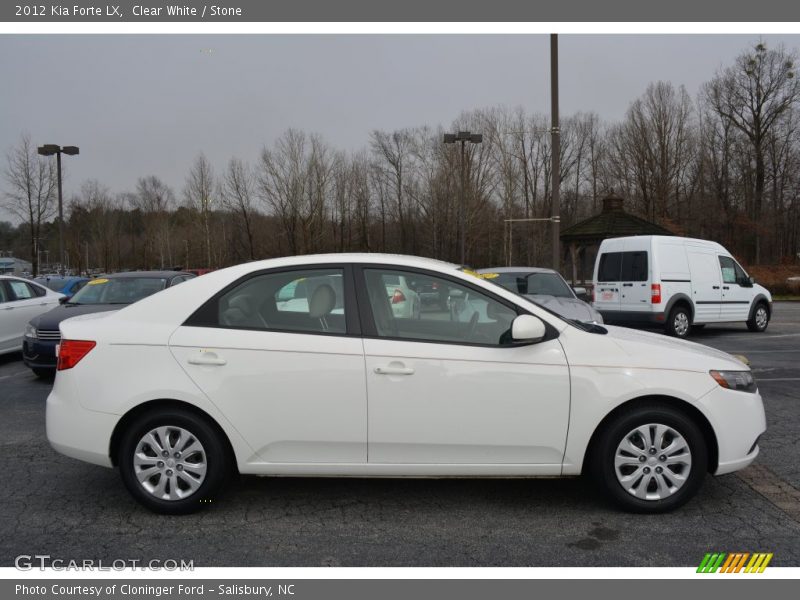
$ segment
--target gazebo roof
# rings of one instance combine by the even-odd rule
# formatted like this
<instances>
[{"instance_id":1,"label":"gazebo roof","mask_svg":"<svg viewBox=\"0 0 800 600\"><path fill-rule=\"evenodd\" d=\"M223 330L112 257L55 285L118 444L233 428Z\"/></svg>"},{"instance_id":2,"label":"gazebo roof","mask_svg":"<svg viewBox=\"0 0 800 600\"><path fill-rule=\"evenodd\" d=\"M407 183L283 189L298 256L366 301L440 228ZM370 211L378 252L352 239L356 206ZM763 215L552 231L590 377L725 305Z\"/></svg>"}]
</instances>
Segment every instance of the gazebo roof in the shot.
<instances>
[{"instance_id":1,"label":"gazebo roof","mask_svg":"<svg viewBox=\"0 0 800 600\"><path fill-rule=\"evenodd\" d=\"M600 213L570 226L562 231L560 235L561 241L566 242L582 241L587 242L599 242L606 238L639 235L675 235L673 232L661 226L624 211L623 204L623 199L612 194L603 199L603 208Z\"/></svg>"}]
</instances>

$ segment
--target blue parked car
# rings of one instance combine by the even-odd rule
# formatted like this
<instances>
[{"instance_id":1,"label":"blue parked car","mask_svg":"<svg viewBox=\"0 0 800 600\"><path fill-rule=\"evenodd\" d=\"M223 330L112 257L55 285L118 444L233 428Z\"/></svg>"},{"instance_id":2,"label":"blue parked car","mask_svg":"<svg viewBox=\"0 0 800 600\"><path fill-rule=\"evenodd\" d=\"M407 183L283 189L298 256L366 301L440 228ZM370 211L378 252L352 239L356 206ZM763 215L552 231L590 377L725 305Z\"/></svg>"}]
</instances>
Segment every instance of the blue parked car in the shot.
<instances>
[{"instance_id":1,"label":"blue parked car","mask_svg":"<svg viewBox=\"0 0 800 600\"><path fill-rule=\"evenodd\" d=\"M90 279L84 277L52 275L37 277L33 281L45 286L54 291L63 294L69 298L82 288Z\"/></svg>"}]
</instances>

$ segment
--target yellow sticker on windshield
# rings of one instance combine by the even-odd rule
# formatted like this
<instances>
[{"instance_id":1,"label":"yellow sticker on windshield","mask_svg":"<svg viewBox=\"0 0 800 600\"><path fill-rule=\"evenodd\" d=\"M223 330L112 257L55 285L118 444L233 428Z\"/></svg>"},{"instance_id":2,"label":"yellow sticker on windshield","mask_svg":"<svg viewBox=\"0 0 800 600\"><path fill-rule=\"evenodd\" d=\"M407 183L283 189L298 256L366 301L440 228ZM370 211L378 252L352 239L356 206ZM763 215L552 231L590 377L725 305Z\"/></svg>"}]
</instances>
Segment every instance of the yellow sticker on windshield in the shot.
<instances>
[{"instance_id":1,"label":"yellow sticker on windshield","mask_svg":"<svg viewBox=\"0 0 800 600\"><path fill-rule=\"evenodd\" d=\"M493 279L499 277L499 273L484 273L477 275L482 279Z\"/></svg>"},{"instance_id":2,"label":"yellow sticker on windshield","mask_svg":"<svg viewBox=\"0 0 800 600\"><path fill-rule=\"evenodd\" d=\"M99 279L94 279L88 282L87 281L87 285L95 285L107 283L110 280L106 278L97 278Z\"/></svg>"}]
</instances>

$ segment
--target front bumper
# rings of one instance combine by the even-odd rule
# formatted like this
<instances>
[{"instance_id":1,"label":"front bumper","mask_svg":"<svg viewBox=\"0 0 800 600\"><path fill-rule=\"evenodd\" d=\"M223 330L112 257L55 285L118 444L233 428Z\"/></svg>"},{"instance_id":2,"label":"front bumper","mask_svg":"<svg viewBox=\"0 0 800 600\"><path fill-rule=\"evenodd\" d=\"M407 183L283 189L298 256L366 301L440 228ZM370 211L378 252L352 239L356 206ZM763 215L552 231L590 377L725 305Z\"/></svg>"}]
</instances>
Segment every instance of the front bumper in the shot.
<instances>
[{"instance_id":1,"label":"front bumper","mask_svg":"<svg viewBox=\"0 0 800 600\"><path fill-rule=\"evenodd\" d=\"M53 341L46 341L25 337L23 340L22 352L23 350L23 361L27 367L39 369L51 369L55 371L57 364L56 350L57 342Z\"/></svg>"},{"instance_id":2,"label":"front bumper","mask_svg":"<svg viewBox=\"0 0 800 600\"><path fill-rule=\"evenodd\" d=\"M758 438L766 431L766 418L760 394L729 390L718 387L700 399L717 438L718 460L714 475L722 475L746 468L759 455Z\"/></svg>"}]
</instances>

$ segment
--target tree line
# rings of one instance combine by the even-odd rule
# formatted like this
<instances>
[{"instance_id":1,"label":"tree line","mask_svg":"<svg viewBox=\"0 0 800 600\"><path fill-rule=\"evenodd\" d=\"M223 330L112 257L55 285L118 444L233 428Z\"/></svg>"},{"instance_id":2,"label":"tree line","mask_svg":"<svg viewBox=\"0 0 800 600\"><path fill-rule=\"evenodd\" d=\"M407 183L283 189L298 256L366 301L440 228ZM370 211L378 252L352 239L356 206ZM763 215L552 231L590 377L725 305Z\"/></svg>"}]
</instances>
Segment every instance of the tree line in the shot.
<instances>
[{"instance_id":1,"label":"tree line","mask_svg":"<svg viewBox=\"0 0 800 600\"><path fill-rule=\"evenodd\" d=\"M469 130L483 134L483 143L467 146L463 166L458 145L442 143L444 128L424 126L393 131L372 131L363 150L345 153L319 136L291 128L254 158L233 158L225 165L212 165L203 153L197 155L181 189L174 190L156 175L141 176L134 191L114 192L97 179L84 182L66 201L65 240L71 268L124 269L219 267L253 259L292 254L353 251L398 252L457 261L462 166L467 226L467 262L476 266L506 264L550 265L550 225L544 222L515 224L512 237L504 219L546 217L552 214L550 129L548 114L498 107L461 113L447 131ZM593 112L570 115L561 121L560 167L562 228L598 212L603 196L612 192L625 198L625 209L685 235L720 241L748 264L785 264L797 261L800 244L800 99L794 51L757 44L714 75L694 98L672 82L653 82L630 104L622 121L607 123ZM54 159L37 156L34 142L24 134L7 155L2 202L21 224L0 223L0 249L31 258L36 270L43 249L54 263L58 248Z\"/></svg>"}]
</instances>

